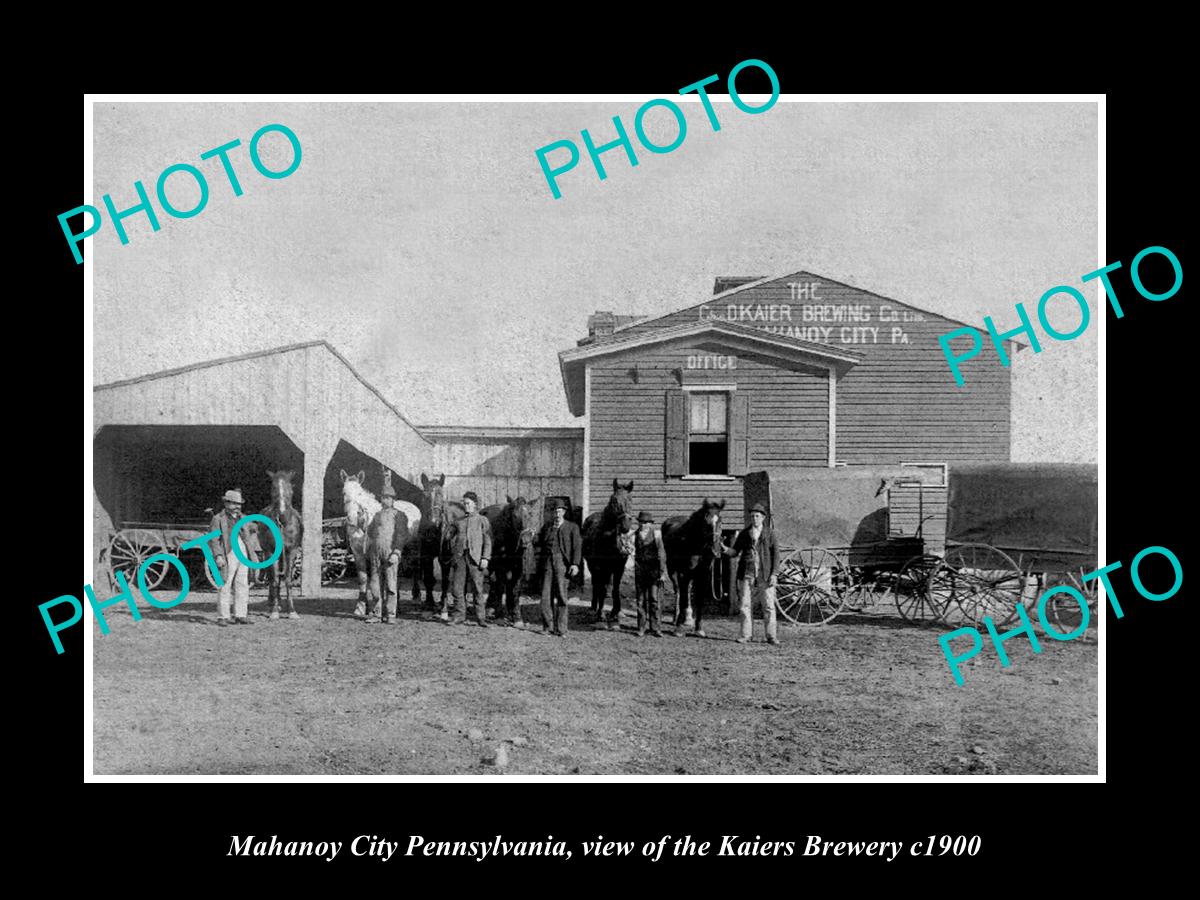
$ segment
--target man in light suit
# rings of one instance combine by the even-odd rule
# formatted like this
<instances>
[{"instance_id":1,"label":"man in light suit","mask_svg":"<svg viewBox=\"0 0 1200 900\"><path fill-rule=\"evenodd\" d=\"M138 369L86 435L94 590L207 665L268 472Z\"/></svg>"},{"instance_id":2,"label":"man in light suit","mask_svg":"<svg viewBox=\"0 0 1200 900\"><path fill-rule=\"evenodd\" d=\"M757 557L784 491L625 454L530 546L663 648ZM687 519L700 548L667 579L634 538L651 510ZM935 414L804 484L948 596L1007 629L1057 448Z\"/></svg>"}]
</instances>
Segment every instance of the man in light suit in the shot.
<instances>
[{"instance_id":1,"label":"man in light suit","mask_svg":"<svg viewBox=\"0 0 1200 900\"><path fill-rule=\"evenodd\" d=\"M475 595L475 607L477 622L480 627L487 627L485 587L486 574L492 549L491 529L487 518L478 512L478 496L470 490L463 495L462 505L467 514L453 526L453 533L450 539L451 557L451 601L456 613L450 624L466 624L465 589L469 580Z\"/></svg>"}]
</instances>

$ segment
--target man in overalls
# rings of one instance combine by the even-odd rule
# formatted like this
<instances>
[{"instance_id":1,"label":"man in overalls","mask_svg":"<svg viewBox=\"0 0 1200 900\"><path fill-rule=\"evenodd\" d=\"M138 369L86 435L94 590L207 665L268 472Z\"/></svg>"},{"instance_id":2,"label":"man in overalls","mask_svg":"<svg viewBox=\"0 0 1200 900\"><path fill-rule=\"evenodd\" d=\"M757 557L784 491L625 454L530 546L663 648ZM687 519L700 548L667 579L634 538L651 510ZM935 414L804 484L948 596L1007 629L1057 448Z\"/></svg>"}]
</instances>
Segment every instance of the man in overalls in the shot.
<instances>
[{"instance_id":1,"label":"man in overalls","mask_svg":"<svg viewBox=\"0 0 1200 900\"><path fill-rule=\"evenodd\" d=\"M409 523L406 515L394 507L396 492L389 479L384 485L380 497L383 508L374 516L367 530L368 543L367 552L368 570L373 609L365 621L372 622L378 618L384 625L396 621L398 596L397 578L402 549L409 536Z\"/></svg>"},{"instance_id":2,"label":"man in overalls","mask_svg":"<svg viewBox=\"0 0 1200 900\"><path fill-rule=\"evenodd\" d=\"M637 637L644 637L648 624L651 635L662 638L660 619L659 592L667 577L666 554L660 530L654 527L654 519L648 511L642 510L638 516L639 528L634 537L635 577L635 586L637 601Z\"/></svg>"}]
</instances>

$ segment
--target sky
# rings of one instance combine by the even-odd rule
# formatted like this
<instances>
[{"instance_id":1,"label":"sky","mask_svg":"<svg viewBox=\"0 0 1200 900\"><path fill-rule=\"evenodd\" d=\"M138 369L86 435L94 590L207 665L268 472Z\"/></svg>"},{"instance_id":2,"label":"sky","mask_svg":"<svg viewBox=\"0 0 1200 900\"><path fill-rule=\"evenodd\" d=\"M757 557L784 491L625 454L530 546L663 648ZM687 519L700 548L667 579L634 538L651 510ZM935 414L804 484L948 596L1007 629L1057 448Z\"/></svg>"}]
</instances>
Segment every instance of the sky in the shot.
<instances>
[{"instance_id":1,"label":"sky","mask_svg":"<svg viewBox=\"0 0 1200 900\"><path fill-rule=\"evenodd\" d=\"M1040 295L1060 283L1083 289L1095 313L1087 332L1069 343L1044 340L1041 354L1022 351L1013 366L1013 461L1096 461L1096 281L1084 288L1079 277L1111 261L1097 259L1097 113L1093 103L780 103L756 116L740 112L724 98L712 97L722 130L713 132L699 105L680 100L689 129L677 151L654 156L639 147L632 124L640 102L96 103L94 111L94 206L109 192L118 211L137 204L134 182L141 179L152 199L159 174L173 163L190 163L206 174L208 205L193 218L171 219L153 199L162 229L155 233L142 213L123 220L130 242L122 247L108 219L85 247L95 260L94 382L102 383L210 359L316 339L328 340L413 423L494 426L580 426L568 411L556 354L586 335L587 315L597 310L658 315L706 300L718 275L767 276L805 270L981 327L986 314L1006 329L1018 325L1014 304L1021 300L1034 318ZM287 178L267 179L257 173L247 153L252 134L271 122L289 126L302 144L302 164ZM553 199L534 150L562 139L575 140L584 158L560 179L561 199ZM617 114L633 139L640 165L632 168L620 149L602 155L609 177L600 182L583 149L582 128L599 144L614 139ZM236 198L216 158L201 162L199 154L235 139L243 142L229 154L244 193ZM167 197L181 210L194 207L200 193L186 173L168 180ZM292 157L285 137L270 133L260 144L265 166L283 170ZM644 120L650 140L669 145L676 132L671 114L660 107ZM1050 322L1068 332L1079 320L1063 303Z\"/></svg>"}]
</instances>

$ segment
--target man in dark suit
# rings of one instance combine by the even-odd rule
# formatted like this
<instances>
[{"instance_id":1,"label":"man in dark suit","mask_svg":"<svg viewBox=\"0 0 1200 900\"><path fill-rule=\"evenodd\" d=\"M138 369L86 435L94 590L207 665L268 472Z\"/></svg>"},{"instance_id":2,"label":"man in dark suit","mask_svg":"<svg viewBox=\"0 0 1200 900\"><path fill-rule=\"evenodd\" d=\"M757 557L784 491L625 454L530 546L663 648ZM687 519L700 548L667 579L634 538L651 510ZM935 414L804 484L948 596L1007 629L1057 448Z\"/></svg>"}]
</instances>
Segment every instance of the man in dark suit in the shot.
<instances>
[{"instance_id":1,"label":"man in dark suit","mask_svg":"<svg viewBox=\"0 0 1200 900\"><path fill-rule=\"evenodd\" d=\"M554 518L544 526L539 537L543 570L542 603L543 634L551 633L564 638L568 629L568 609L567 605L568 579L575 576L580 570L582 555L582 540L579 528L575 523L566 520L566 503L560 499L550 502Z\"/></svg>"},{"instance_id":2,"label":"man in dark suit","mask_svg":"<svg viewBox=\"0 0 1200 900\"><path fill-rule=\"evenodd\" d=\"M759 602L762 607L767 644L778 645L776 622L776 586L780 559L775 535L766 521L766 510L763 504L755 503L750 510L750 525L737 535L733 549L737 557L737 582L740 601L738 612L740 631L737 643L745 643L751 641L753 630L752 603Z\"/></svg>"}]
</instances>

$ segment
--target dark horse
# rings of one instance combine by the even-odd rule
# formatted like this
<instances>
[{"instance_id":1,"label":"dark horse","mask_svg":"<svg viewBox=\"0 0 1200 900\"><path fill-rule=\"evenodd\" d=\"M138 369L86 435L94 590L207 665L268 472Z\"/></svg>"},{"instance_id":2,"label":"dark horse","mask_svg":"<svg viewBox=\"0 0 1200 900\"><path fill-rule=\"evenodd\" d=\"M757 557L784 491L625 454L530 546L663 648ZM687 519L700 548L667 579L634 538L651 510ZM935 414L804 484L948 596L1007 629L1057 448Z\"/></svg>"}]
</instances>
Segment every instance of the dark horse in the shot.
<instances>
[{"instance_id":1,"label":"dark horse","mask_svg":"<svg viewBox=\"0 0 1200 900\"><path fill-rule=\"evenodd\" d=\"M726 501L712 501L706 498L701 507L689 516L670 517L663 522L662 535L667 557L668 571L676 589L676 633L680 634L693 616L697 634L703 634L701 623L705 603L713 604L721 588L715 582L719 575L719 558L729 552L722 543L720 517Z\"/></svg>"},{"instance_id":2,"label":"dark horse","mask_svg":"<svg viewBox=\"0 0 1200 900\"><path fill-rule=\"evenodd\" d=\"M292 597L292 574L295 557L302 545L303 528L302 517L293 504L293 471L280 470L275 472L267 471L272 487L272 503L260 513L268 517L278 525L282 534L284 546L279 558L267 569L269 580L270 619L279 619L281 598L281 582L286 593L288 616L292 619L301 618L295 609ZM269 559L276 551L274 535L269 528L260 525L257 529L260 546ZM309 564L320 565L318 560Z\"/></svg>"},{"instance_id":3,"label":"dark horse","mask_svg":"<svg viewBox=\"0 0 1200 900\"><path fill-rule=\"evenodd\" d=\"M494 600L497 617L506 617L510 625L521 625L520 597L523 579L527 576L532 577L536 564L534 549L535 527L538 517L536 512L540 505L536 501L528 501L523 497L506 496L506 504L489 506L483 510L491 528L492 538L492 556L488 564L494 588L489 593L489 602Z\"/></svg>"},{"instance_id":4,"label":"dark horse","mask_svg":"<svg viewBox=\"0 0 1200 900\"><path fill-rule=\"evenodd\" d=\"M587 516L582 529L582 551L592 578L592 611L597 623L603 620L604 604L610 580L612 584L613 607L608 617L608 623L619 623L621 608L620 585L627 562L633 551L633 540L637 524L631 513L631 493L635 484L631 481L623 486L614 478L612 495L604 510Z\"/></svg>"},{"instance_id":5,"label":"dark horse","mask_svg":"<svg viewBox=\"0 0 1200 900\"><path fill-rule=\"evenodd\" d=\"M422 487L428 507L428 514L422 520L416 536L417 570L413 576L413 600L419 604L422 598L421 588L424 584L426 605L435 607L434 590L436 581L434 569L434 560L440 560L442 577L441 602L445 603L449 590L449 574L448 559L442 559L444 537L451 514L445 502L445 474L432 479L421 473Z\"/></svg>"}]
</instances>

